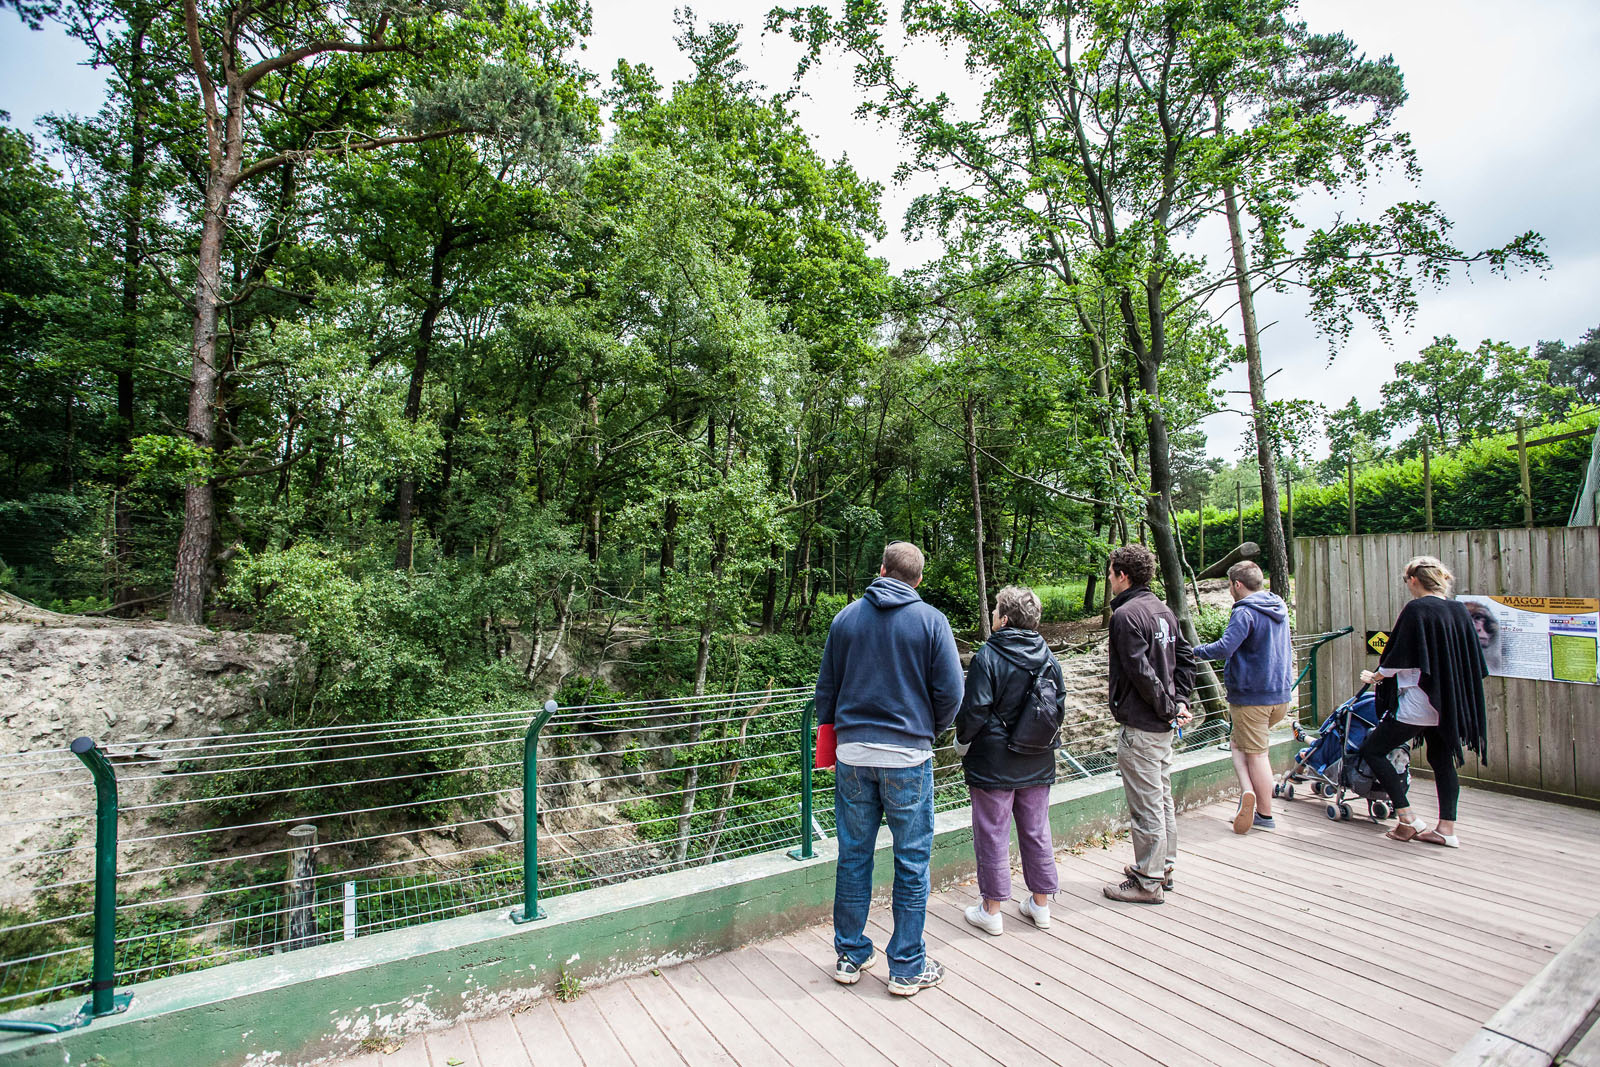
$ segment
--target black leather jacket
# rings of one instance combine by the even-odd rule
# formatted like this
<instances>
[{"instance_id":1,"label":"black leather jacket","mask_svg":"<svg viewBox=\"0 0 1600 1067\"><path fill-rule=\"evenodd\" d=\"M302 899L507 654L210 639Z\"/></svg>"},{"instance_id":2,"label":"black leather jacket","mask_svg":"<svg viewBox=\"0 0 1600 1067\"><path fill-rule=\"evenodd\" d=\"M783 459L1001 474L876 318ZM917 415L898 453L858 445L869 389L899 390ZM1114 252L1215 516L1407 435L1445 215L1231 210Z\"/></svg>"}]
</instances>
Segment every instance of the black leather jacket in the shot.
<instances>
[{"instance_id":1,"label":"black leather jacket","mask_svg":"<svg viewBox=\"0 0 1600 1067\"><path fill-rule=\"evenodd\" d=\"M955 721L957 743L971 745L963 758L964 775L969 788L1006 790L1053 784L1056 775L1054 751L1027 756L1011 752L1007 747L1009 731L1024 707L1033 674L1048 662L1064 707L1064 686L1060 669L1038 631L1007 627L995 632L974 656L968 670L963 700Z\"/></svg>"}]
</instances>

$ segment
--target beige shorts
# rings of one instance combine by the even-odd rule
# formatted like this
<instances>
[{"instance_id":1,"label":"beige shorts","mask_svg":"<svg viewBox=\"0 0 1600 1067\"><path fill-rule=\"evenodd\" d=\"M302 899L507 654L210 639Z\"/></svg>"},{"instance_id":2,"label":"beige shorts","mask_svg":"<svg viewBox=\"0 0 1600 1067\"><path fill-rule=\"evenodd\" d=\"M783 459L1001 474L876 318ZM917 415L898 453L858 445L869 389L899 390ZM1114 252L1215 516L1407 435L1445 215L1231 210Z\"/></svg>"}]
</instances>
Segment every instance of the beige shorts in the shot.
<instances>
[{"instance_id":1,"label":"beige shorts","mask_svg":"<svg viewBox=\"0 0 1600 1067\"><path fill-rule=\"evenodd\" d=\"M1269 749L1269 729L1285 719L1289 708L1288 702L1274 705L1228 705L1232 722L1232 744L1234 748L1249 754L1264 753Z\"/></svg>"}]
</instances>

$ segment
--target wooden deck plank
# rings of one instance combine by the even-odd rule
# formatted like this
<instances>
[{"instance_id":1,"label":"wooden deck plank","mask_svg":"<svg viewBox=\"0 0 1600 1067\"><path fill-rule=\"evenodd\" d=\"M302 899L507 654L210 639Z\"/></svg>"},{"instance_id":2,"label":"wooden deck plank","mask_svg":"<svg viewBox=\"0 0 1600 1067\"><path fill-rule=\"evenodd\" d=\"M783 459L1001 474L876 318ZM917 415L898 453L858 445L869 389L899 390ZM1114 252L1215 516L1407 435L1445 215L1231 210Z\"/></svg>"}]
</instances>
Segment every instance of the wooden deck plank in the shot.
<instances>
[{"instance_id":1,"label":"wooden deck plank","mask_svg":"<svg viewBox=\"0 0 1600 1067\"><path fill-rule=\"evenodd\" d=\"M633 995L627 981L617 981L599 987L582 999L591 1000L593 1009L610 1023L613 1034L630 1059L641 1067L674 1066L687 1067L685 1060L677 1052L666 1035Z\"/></svg>"},{"instance_id":2,"label":"wooden deck plank","mask_svg":"<svg viewBox=\"0 0 1600 1067\"><path fill-rule=\"evenodd\" d=\"M1261 960L1270 968L1282 967L1290 971L1309 970L1322 990L1360 999L1390 1000L1397 977L1395 969L1372 962L1371 958L1343 953L1336 955L1329 947L1310 942L1296 925L1279 923L1270 916L1241 919L1230 916L1224 922L1209 901L1198 901L1177 891L1159 908L1162 918L1143 918L1139 921L1158 921L1171 930L1171 936L1189 938L1199 934L1210 935L1209 947L1247 962ZM1403 1009L1418 1026L1427 1026L1426 1035L1436 1035L1447 1029L1460 1029L1464 1020L1481 1017L1487 1009L1458 993L1425 985L1414 987ZM1396 946L1386 944L1371 956L1386 959L1393 955ZM1121 867L1105 860L1104 876L1116 877ZM1128 907L1091 900L1090 906L1120 909ZM1408 959L1405 973L1411 973Z\"/></svg>"},{"instance_id":3,"label":"wooden deck plank","mask_svg":"<svg viewBox=\"0 0 1600 1067\"><path fill-rule=\"evenodd\" d=\"M1265 1062L1219 1039L1208 1032L1188 1026L1161 1025L1171 1018L1174 1008L1183 1011L1183 1006L1166 1004L1149 988L1132 993L1107 981L1108 969L1094 967L1087 954L1070 954L1071 960L1047 954L1017 938L991 938L981 935L1000 952L1015 961L1030 979L1052 983L1058 988L1074 988L1124 1019L1125 1038L1167 1063L1256 1064ZM951 907L930 910L929 925L939 924L943 937L975 939L961 917L950 918Z\"/></svg>"},{"instance_id":4,"label":"wooden deck plank","mask_svg":"<svg viewBox=\"0 0 1600 1067\"><path fill-rule=\"evenodd\" d=\"M780 1005L780 999L771 995L771 991L759 987L730 962L729 956L721 955L690 964L724 997L735 1010L749 1020L763 1036L791 1062L809 1062L836 1064L844 1063L827 1049L803 1025L798 1025ZM791 990L788 995L792 999L796 994Z\"/></svg>"},{"instance_id":5,"label":"wooden deck plank","mask_svg":"<svg viewBox=\"0 0 1600 1067\"><path fill-rule=\"evenodd\" d=\"M744 1015L733 1007L704 975L692 965L684 964L662 970L662 977L687 1008L704 1027L716 1036L719 1042L742 1067L777 1067L790 1061L764 1038Z\"/></svg>"},{"instance_id":6,"label":"wooden deck plank","mask_svg":"<svg viewBox=\"0 0 1600 1067\"><path fill-rule=\"evenodd\" d=\"M755 946L729 954L725 958L830 1053L842 1062L853 1065L861 1063L893 1064L895 1060L877 1050L858 1028L838 1025L842 1019L859 1025L868 1009L851 999L825 1006L815 996L822 990L821 982L809 974L789 974L773 965ZM839 986L829 978L828 986Z\"/></svg>"},{"instance_id":7,"label":"wooden deck plank","mask_svg":"<svg viewBox=\"0 0 1600 1067\"><path fill-rule=\"evenodd\" d=\"M1302 900L1332 901L1330 906L1341 907L1346 900L1358 908L1380 904L1389 915L1436 934L1457 936L1451 928L1454 912L1463 897L1472 897L1469 891L1390 880L1363 880L1361 870L1336 860L1308 859L1292 844L1265 847L1251 852L1233 852L1222 842L1193 842L1189 857L1205 859L1222 867L1219 879L1278 883ZM1510 952L1533 961L1545 958L1575 929L1576 917L1558 923L1533 926L1519 922L1513 910L1485 907L1476 913L1474 944L1484 945L1489 952ZM1406 885L1403 897L1392 893L1385 898L1383 891L1400 884Z\"/></svg>"},{"instance_id":8,"label":"wooden deck plank","mask_svg":"<svg viewBox=\"0 0 1600 1067\"><path fill-rule=\"evenodd\" d=\"M467 1025L481 1067L529 1067L532 1062L530 1054L523 1044L510 1016L499 1016L493 1018L473 1021Z\"/></svg>"},{"instance_id":9,"label":"wooden deck plank","mask_svg":"<svg viewBox=\"0 0 1600 1067\"><path fill-rule=\"evenodd\" d=\"M1238 1051L1225 1054L1239 1062L1261 1062L1282 1065L1308 1065L1320 1062L1263 1034L1240 1018L1251 1014L1237 997L1201 983L1173 968L1158 949L1142 959L1129 950L1092 952L1070 927L1037 932L1018 921L1016 932L1001 937L1010 945L1046 955L1101 978L1107 986L1132 997L1147 997L1171 1018L1189 1028L1208 1035ZM960 910L966 902L945 897L940 902L947 908L946 920L953 924L966 922ZM973 930L968 936L989 936Z\"/></svg>"},{"instance_id":10,"label":"wooden deck plank","mask_svg":"<svg viewBox=\"0 0 1600 1067\"><path fill-rule=\"evenodd\" d=\"M1493 977L1503 975L1508 965L1517 969L1537 968L1549 952L1505 937L1487 935L1465 942L1457 941L1458 932L1447 918L1441 918L1406 899L1361 897L1339 893L1325 880L1317 878L1315 870L1300 872L1295 879L1278 881L1250 866L1248 857L1228 857L1219 843L1216 855L1197 847L1188 855L1208 859L1208 864L1184 864L1183 887L1223 895L1229 900L1287 907L1299 913L1321 917L1338 926L1354 930L1385 929L1412 945L1416 953ZM1441 947L1435 939L1448 939L1449 948Z\"/></svg>"},{"instance_id":11,"label":"wooden deck plank","mask_svg":"<svg viewBox=\"0 0 1600 1067\"><path fill-rule=\"evenodd\" d=\"M425 1035L418 1034L407 1038L401 1048L394 1052L383 1054L381 1062L384 1067L431 1067L426 1047Z\"/></svg>"},{"instance_id":12,"label":"wooden deck plank","mask_svg":"<svg viewBox=\"0 0 1600 1067\"><path fill-rule=\"evenodd\" d=\"M1564 1061L1564 1067L1600 1067L1600 1025L1595 1025L1587 1033L1567 1055Z\"/></svg>"},{"instance_id":13,"label":"wooden deck plank","mask_svg":"<svg viewBox=\"0 0 1600 1067\"><path fill-rule=\"evenodd\" d=\"M1268 1008L1300 1019L1283 1043L1289 1048L1309 1046L1302 1021L1316 1017L1318 1041L1379 1064L1403 1063L1416 1045L1415 1035L1393 1023L1384 1010L1363 1017L1359 1002L1337 1016L1328 1016L1323 995L1303 983L1303 970L1286 971L1259 960L1241 963L1221 953L1207 950L1186 939L1168 936L1124 911L1091 906L1073 914L1071 936L1083 944L1093 939L1114 945L1140 946L1143 951L1162 953L1167 966L1183 969L1186 973L1226 983L1225 988L1233 990L1261 989Z\"/></svg>"},{"instance_id":14,"label":"wooden deck plank","mask_svg":"<svg viewBox=\"0 0 1600 1067\"><path fill-rule=\"evenodd\" d=\"M680 1058L690 1065L714 1064L723 1067L736 1067L737 1062L679 998L665 979L657 975L647 975L629 979L622 983L652 1020Z\"/></svg>"},{"instance_id":15,"label":"wooden deck plank","mask_svg":"<svg viewBox=\"0 0 1600 1067\"><path fill-rule=\"evenodd\" d=\"M479 1058L475 1049L466 1022L460 1022L448 1030L425 1035L425 1043L430 1062L436 1067L479 1067Z\"/></svg>"},{"instance_id":16,"label":"wooden deck plank","mask_svg":"<svg viewBox=\"0 0 1600 1067\"><path fill-rule=\"evenodd\" d=\"M548 998L536 1002L525 1010L511 1014L512 1024L525 1049L531 1053L536 1048L540 1051L539 1067L583 1067L583 1061L555 1010L556 1002Z\"/></svg>"},{"instance_id":17,"label":"wooden deck plank","mask_svg":"<svg viewBox=\"0 0 1600 1067\"><path fill-rule=\"evenodd\" d=\"M907 1023L907 1016L915 1011L907 1002L889 1003L890 997L884 989L886 962L879 951L879 958L854 986L843 986L832 979L832 960L815 953L801 953L786 938L779 938L756 947L767 974L781 973L801 988L832 1025L848 1029L891 1062L962 1063L950 1044L952 1034L929 1031Z\"/></svg>"},{"instance_id":18,"label":"wooden deck plank","mask_svg":"<svg viewBox=\"0 0 1600 1067\"><path fill-rule=\"evenodd\" d=\"M1571 917L1587 918L1580 902L1531 864L1509 864L1504 854L1496 854L1491 870L1478 870L1483 864L1468 854L1468 849L1453 850L1419 844L1400 844L1386 839L1379 825L1330 822L1320 812L1296 808L1284 815L1296 822L1283 837L1313 838L1316 859L1345 864L1353 877L1368 877L1368 885L1402 884L1423 891L1440 889L1469 894L1475 902L1517 915L1519 920L1539 929L1565 930ZM1216 827L1200 822L1181 842L1197 835L1208 841L1230 832ZM1510 888L1506 875L1520 876L1515 889Z\"/></svg>"},{"instance_id":19,"label":"wooden deck plank","mask_svg":"<svg viewBox=\"0 0 1600 1067\"><path fill-rule=\"evenodd\" d=\"M556 1011L567 1034L585 1067L635 1067L634 1063L596 1003L595 991L589 991L569 1002L559 1005ZM619 1026L624 1025L624 1020L618 1019Z\"/></svg>"},{"instance_id":20,"label":"wooden deck plank","mask_svg":"<svg viewBox=\"0 0 1600 1067\"><path fill-rule=\"evenodd\" d=\"M1005 986L1001 981L984 982L985 976L999 977L985 969L963 963L947 969L947 975L942 987L956 1000L976 1011L1049 1063L1059 1064L1106 1063L1114 1062L1094 1055L1030 1012L1022 1010L1008 998L997 996L993 990ZM831 951L831 933L823 927L813 927L788 939L804 951L816 952L815 945L820 943L825 951ZM944 944L934 936L927 938L929 954L944 962L952 960ZM1123 1056L1120 1062L1129 1062L1130 1058Z\"/></svg>"},{"instance_id":21,"label":"wooden deck plank","mask_svg":"<svg viewBox=\"0 0 1600 1067\"><path fill-rule=\"evenodd\" d=\"M998 1065L1005 1061L989 1054L982 1042L971 1040L970 1027L961 1025L972 1009L948 998L917 996L909 999L892 997L887 991L887 966L874 966L854 986L846 987L832 980L831 942L823 954L788 936L762 946L775 966L809 971L808 986L820 993L819 999L832 1010L845 1001L867 1008L868 1015L855 1014L865 1037L896 1063L919 1062ZM1031 1057L1031 1050L1013 1037L1005 1040L1007 1050ZM886 1028L898 1037L893 1049L873 1032ZM937 1001L940 1010L932 1014L926 1009L930 1001ZM884 930L882 942L886 944L888 933Z\"/></svg>"}]
</instances>

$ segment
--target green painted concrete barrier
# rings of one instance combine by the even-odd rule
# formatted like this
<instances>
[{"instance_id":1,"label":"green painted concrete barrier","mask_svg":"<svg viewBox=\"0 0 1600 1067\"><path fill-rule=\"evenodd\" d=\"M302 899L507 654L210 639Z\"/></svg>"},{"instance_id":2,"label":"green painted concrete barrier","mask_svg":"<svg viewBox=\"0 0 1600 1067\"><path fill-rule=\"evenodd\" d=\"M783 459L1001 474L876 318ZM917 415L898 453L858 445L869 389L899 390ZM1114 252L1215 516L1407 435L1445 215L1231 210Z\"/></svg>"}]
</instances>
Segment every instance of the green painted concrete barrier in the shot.
<instances>
[{"instance_id":1,"label":"green painted concrete barrier","mask_svg":"<svg viewBox=\"0 0 1600 1067\"><path fill-rule=\"evenodd\" d=\"M778 851L547 899L544 920L515 926L504 909L222 966L138 985L130 1010L65 1034L0 1040L0 1065L94 1064L98 1067L250 1067L268 1064L280 1067L357 1051L369 1040L444 1026L456 1019L502 1013L551 992L564 974L593 983L731 949L825 920L832 914L835 842L818 841L815 859L797 861ZM1105 776L1054 786L1050 819L1058 845L1128 824L1119 778ZM1214 749L1177 756L1172 781L1181 808L1201 805L1235 788L1229 754ZM969 808L937 815L932 865L936 889L973 876ZM880 836L875 881L885 890L892 874L886 829ZM1274 746L1274 757L1287 758L1295 743L1286 740Z\"/></svg>"}]
</instances>

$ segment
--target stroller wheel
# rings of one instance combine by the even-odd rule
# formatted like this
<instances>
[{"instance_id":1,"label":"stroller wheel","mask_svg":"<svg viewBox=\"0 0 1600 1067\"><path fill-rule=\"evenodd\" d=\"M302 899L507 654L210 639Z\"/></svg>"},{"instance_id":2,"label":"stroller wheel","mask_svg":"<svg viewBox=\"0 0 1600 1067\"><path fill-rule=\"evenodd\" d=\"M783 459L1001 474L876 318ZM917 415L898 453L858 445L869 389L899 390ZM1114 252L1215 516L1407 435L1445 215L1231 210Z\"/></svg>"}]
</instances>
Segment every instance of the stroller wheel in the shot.
<instances>
[{"instance_id":1,"label":"stroller wheel","mask_svg":"<svg viewBox=\"0 0 1600 1067\"><path fill-rule=\"evenodd\" d=\"M1381 820L1389 818L1392 813L1387 803L1383 801L1374 801L1371 806L1371 813L1373 818L1377 820Z\"/></svg>"},{"instance_id":2,"label":"stroller wheel","mask_svg":"<svg viewBox=\"0 0 1600 1067\"><path fill-rule=\"evenodd\" d=\"M1338 821L1340 814L1338 806L1333 804L1326 805L1325 812L1328 818L1333 821Z\"/></svg>"},{"instance_id":3,"label":"stroller wheel","mask_svg":"<svg viewBox=\"0 0 1600 1067\"><path fill-rule=\"evenodd\" d=\"M1338 806L1339 815L1342 820L1347 821L1351 819L1352 815L1352 810L1349 804L1341 802Z\"/></svg>"},{"instance_id":4,"label":"stroller wheel","mask_svg":"<svg viewBox=\"0 0 1600 1067\"><path fill-rule=\"evenodd\" d=\"M1283 787L1281 783L1273 785L1272 795L1274 799L1281 798L1283 791Z\"/></svg>"},{"instance_id":5,"label":"stroller wheel","mask_svg":"<svg viewBox=\"0 0 1600 1067\"><path fill-rule=\"evenodd\" d=\"M1288 800L1293 800L1295 795L1295 786L1291 783L1284 787L1283 795L1283 799Z\"/></svg>"}]
</instances>

